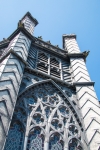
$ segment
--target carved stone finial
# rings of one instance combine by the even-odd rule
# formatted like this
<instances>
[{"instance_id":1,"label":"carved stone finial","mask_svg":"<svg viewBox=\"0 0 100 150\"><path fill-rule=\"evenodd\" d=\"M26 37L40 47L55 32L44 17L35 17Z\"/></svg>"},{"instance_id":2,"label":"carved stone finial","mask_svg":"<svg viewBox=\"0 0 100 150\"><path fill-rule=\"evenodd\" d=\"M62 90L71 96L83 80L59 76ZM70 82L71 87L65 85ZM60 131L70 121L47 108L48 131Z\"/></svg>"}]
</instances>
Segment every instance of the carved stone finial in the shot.
<instances>
[{"instance_id":1,"label":"carved stone finial","mask_svg":"<svg viewBox=\"0 0 100 150\"><path fill-rule=\"evenodd\" d=\"M21 20L19 20L18 25L18 27L24 27L24 23L21 22Z\"/></svg>"},{"instance_id":2,"label":"carved stone finial","mask_svg":"<svg viewBox=\"0 0 100 150\"><path fill-rule=\"evenodd\" d=\"M90 51L85 51L83 52L84 56L88 57L86 56L88 56Z\"/></svg>"},{"instance_id":3,"label":"carved stone finial","mask_svg":"<svg viewBox=\"0 0 100 150\"><path fill-rule=\"evenodd\" d=\"M38 36L38 38L42 40L43 39L42 36Z\"/></svg>"},{"instance_id":4,"label":"carved stone finial","mask_svg":"<svg viewBox=\"0 0 100 150\"><path fill-rule=\"evenodd\" d=\"M49 44L51 44L50 40L46 42Z\"/></svg>"},{"instance_id":5,"label":"carved stone finial","mask_svg":"<svg viewBox=\"0 0 100 150\"><path fill-rule=\"evenodd\" d=\"M55 46L59 48L59 45L55 45Z\"/></svg>"}]
</instances>

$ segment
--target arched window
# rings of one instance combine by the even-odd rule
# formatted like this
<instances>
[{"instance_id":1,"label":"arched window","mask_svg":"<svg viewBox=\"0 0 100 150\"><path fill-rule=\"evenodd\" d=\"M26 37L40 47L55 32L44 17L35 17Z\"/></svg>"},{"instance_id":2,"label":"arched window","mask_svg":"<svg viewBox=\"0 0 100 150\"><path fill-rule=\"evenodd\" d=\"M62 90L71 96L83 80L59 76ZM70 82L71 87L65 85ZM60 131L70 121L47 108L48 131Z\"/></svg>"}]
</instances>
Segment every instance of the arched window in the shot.
<instances>
[{"instance_id":1,"label":"arched window","mask_svg":"<svg viewBox=\"0 0 100 150\"><path fill-rule=\"evenodd\" d=\"M45 73L48 73L48 65L43 62L39 61L37 64L37 69Z\"/></svg>"},{"instance_id":2,"label":"arched window","mask_svg":"<svg viewBox=\"0 0 100 150\"><path fill-rule=\"evenodd\" d=\"M46 54L40 52L39 51L38 56L37 69L46 73L48 73L48 56L47 58Z\"/></svg>"},{"instance_id":3,"label":"arched window","mask_svg":"<svg viewBox=\"0 0 100 150\"><path fill-rule=\"evenodd\" d=\"M39 52L38 55L38 60L40 60L46 63L48 63L48 58L45 53L43 53Z\"/></svg>"},{"instance_id":4,"label":"arched window","mask_svg":"<svg viewBox=\"0 0 100 150\"><path fill-rule=\"evenodd\" d=\"M79 141L75 138L74 138L70 140L69 143L69 150L83 150L83 149Z\"/></svg>"},{"instance_id":5,"label":"arched window","mask_svg":"<svg viewBox=\"0 0 100 150\"><path fill-rule=\"evenodd\" d=\"M52 65L59 68L59 62L55 59L57 58L52 58L51 56L50 61L50 65Z\"/></svg>"},{"instance_id":6,"label":"arched window","mask_svg":"<svg viewBox=\"0 0 100 150\"><path fill-rule=\"evenodd\" d=\"M64 147L69 147L69 149L67 150L76 150L76 148L79 150L83 150L81 145L82 137L80 126L77 121L74 114L73 113L73 107L71 107L71 103L69 106L69 102L67 98L62 95L61 91L54 85L50 82L51 83L47 83L37 84L29 89L25 91L21 97L19 97L19 101L20 103L23 98L26 105L27 103L27 109L29 121L30 122L26 121L28 122L26 131L30 133L28 133L28 140L26 144L27 149L25 150L43 150L44 148L44 143L45 145L45 150L46 150L46 148L50 150L64 150ZM72 137L77 137L77 140L76 138Z\"/></svg>"},{"instance_id":7,"label":"arched window","mask_svg":"<svg viewBox=\"0 0 100 150\"><path fill-rule=\"evenodd\" d=\"M72 124L70 124L69 127L69 136L74 136L72 135L77 136L78 136L78 130L76 126Z\"/></svg>"},{"instance_id":8,"label":"arched window","mask_svg":"<svg viewBox=\"0 0 100 150\"><path fill-rule=\"evenodd\" d=\"M44 138L42 134L41 133L41 129L37 128L34 128L32 132L29 134L27 146L27 150L43 150L44 146Z\"/></svg>"},{"instance_id":9,"label":"arched window","mask_svg":"<svg viewBox=\"0 0 100 150\"><path fill-rule=\"evenodd\" d=\"M10 128L6 142L5 147L5 149L3 150L22 150L23 148L24 133L22 129L21 125L15 122L14 124L13 122L13 124Z\"/></svg>"},{"instance_id":10,"label":"arched window","mask_svg":"<svg viewBox=\"0 0 100 150\"><path fill-rule=\"evenodd\" d=\"M59 65L59 61L56 60L56 58L52 58L51 56L50 61L50 75L54 76L58 78L60 78L60 72Z\"/></svg>"},{"instance_id":11,"label":"arched window","mask_svg":"<svg viewBox=\"0 0 100 150\"><path fill-rule=\"evenodd\" d=\"M63 150L63 143L60 139L60 135L56 134L54 134L50 137L49 146L49 150Z\"/></svg>"}]
</instances>

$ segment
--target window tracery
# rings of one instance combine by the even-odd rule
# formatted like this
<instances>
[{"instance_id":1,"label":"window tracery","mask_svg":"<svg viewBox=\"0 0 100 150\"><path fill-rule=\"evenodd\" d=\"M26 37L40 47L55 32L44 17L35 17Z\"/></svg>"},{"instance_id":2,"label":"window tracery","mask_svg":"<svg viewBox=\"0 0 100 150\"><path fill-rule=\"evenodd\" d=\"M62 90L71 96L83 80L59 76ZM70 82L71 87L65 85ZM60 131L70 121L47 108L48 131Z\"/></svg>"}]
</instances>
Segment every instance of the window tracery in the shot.
<instances>
[{"instance_id":1,"label":"window tracery","mask_svg":"<svg viewBox=\"0 0 100 150\"><path fill-rule=\"evenodd\" d=\"M43 72L48 73L48 58L46 54L44 53L39 52L38 55L37 69Z\"/></svg>"},{"instance_id":2,"label":"window tracery","mask_svg":"<svg viewBox=\"0 0 100 150\"><path fill-rule=\"evenodd\" d=\"M27 150L43 150L44 144L44 138L42 134L41 135L41 130L36 128L35 128L33 132L30 133L28 140L27 146Z\"/></svg>"},{"instance_id":3,"label":"window tracery","mask_svg":"<svg viewBox=\"0 0 100 150\"><path fill-rule=\"evenodd\" d=\"M49 150L63 150L63 143L60 139L60 136L56 134L53 135L49 138L51 138L49 144Z\"/></svg>"},{"instance_id":4,"label":"window tracery","mask_svg":"<svg viewBox=\"0 0 100 150\"><path fill-rule=\"evenodd\" d=\"M49 117L50 113L50 107L47 106L45 109L45 113L47 118Z\"/></svg>"},{"instance_id":5,"label":"window tracery","mask_svg":"<svg viewBox=\"0 0 100 150\"><path fill-rule=\"evenodd\" d=\"M69 110L64 106L62 104L59 108L60 113L64 116L65 116L69 114Z\"/></svg>"},{"instance_id":6,"label":"window tracery","mask_svg":"<svg viewBox=\"0 0 100 150\"><path fill-rule=\"evenodd\" d=\"M56 61L56 58L52 57L50 59L50 64L56 67L59 67L59 63L57 59Z\"/></svg>"},{"instance_id":7,"label":"window tracery","mask_svg":"<svg viewBox=\"0 0 100 150\"><path fill-rule=\"evenodd\" d=\"M27 104L30 104L35 105L37 101L36 100L33 96L29 97L27 99Z\"/></svg>"},{"instance_id":8,"label":"window tracery","mask_svg":"<svg viewBox=\"0 0 100 150\"><path fill-rule=\"evenodd\" d=\"M81 135L80 128L71 110L68 106L68 105L63 99L61 92L57 91L59 90L52 85L54 84L47 84L38 85L34 88L30 90L26 91L23 97L19 98L19 103L23 98L27 104L27 106L31 106L26 108L29 112L29 122L27 119L28 124L27 129L29 130L29 134L27 143L27 147L26 150L43 150L44 148L44 142L46 138L50 141L49 142L48 146L49 150L64 150L64 146L66 143L66 139L64 139L64 137L65 135L67 139L71 139L67 145L69 146L69 150L76 150L76 148L80 150L84 150L82 148L82 146L79 141L81 141ZM24 120L21 118L23 118L19 111L16 111L17 115L20 120ZM73 137L73 136L78 138L78 140L74 138ZM7 150L9 149L4 149Z\"/></svg>"},{"instance_id":9,"label":"window tracery","mask_svg":"<svg viewBox=\"0 0 100 150\"><path fill-rule=\"evenodd\" d=\"M81 146L79 141L75 138L74 138L70 140L69 145L69 150L83 150L82 146Z\"/></svg>"},{"instance_id":10,"label":"window tracery","mask_svg":"<svg viewBox=\"0 0 100 150\"><path fill-rule=\"evenodd\" d=\"M71 135L78 136L78 130L76 126L72 124L70 125L69 126L69 134Z\"/></svg>"}]
</instances>

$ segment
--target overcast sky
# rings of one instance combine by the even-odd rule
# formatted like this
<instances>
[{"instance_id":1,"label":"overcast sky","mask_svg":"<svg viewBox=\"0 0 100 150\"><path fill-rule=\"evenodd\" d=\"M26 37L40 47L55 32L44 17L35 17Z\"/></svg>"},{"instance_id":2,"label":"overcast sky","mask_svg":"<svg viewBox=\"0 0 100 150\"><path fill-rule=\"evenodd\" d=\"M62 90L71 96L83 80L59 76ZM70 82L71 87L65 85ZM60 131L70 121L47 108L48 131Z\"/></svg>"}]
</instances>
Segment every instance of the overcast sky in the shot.
<instances>
[{"instance_id":1,"label":"overcast sky","mask_svg":"<svg viewBox=\"0 0 100 150\"><path fill-rule=\"evenodd\" d=\"M65 34L73 34L73 33L77 35L77 41L79 45L81 52L88 50L90 50L90 53L88 57L86 62L89 73L92 81L95 81L95 88L99 101L100 99L100 0L0 0L0 42L3 38L7 38L15 29L16 31L18 21L22 18L24 14L28 11L37 19L39 23L36 27L35 29L34 36L42 36L44 41L46 41L50 40L53 45L59 45L62 49L62 35Z\"/></svg>"}]
</instances>

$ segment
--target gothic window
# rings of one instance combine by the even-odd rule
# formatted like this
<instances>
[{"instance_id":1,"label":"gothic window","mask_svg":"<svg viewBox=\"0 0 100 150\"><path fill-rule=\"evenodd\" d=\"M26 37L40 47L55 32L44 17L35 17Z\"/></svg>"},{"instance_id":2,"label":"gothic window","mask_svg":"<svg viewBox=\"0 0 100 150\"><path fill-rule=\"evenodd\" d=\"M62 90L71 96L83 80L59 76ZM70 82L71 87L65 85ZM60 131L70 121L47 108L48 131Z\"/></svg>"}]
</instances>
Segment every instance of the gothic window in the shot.
<instances>
[{"instance_id":1,"label":"gothic window","mask_svg":"<svg viewBox=\"0 0 100 150\"><path fill-rule=\"evenodd\" d=\"M38 60L40 60L46 63L48 63L48 58L45 53L43 53L39 52L38 55Z\"/></svg>"},{"instance_id":2,"label":"gothic window","mask_svg":"<svg viewBox=\"0 0 100 150\"><path fill-rule=\"evenodd\" d=\"M60 113L65 116L69 114L69 110L64 106L62 104L59 108Z\"/></svg>"},{"instance_id":3,"label":"gothic window","mask_svg":"<svg viewBox=\"0 0 100 150\"><path fill-rule=\"evenodd\" d=\"M60 70L58 68L51 66L50 73L50 75L54 76L58 78L60 78Z\"/></svg>"},{"instance_id":4,"label":"gothic window","mask_svg":"<svg viewBox=\"0 0 100 150\"><path fill-rule=\"evenodd\" d=\"M42 63L39 59L39 62L37 64L37 69L45 73L48 73L48 65L43 62Z\"/></svg>"},{"instance_id":5,"label":"gothic window","mask_svg":"<svg viewBox=\"0 0 100 150\"><path fill-rule=\"evenodd\" d=\"M49 146L49 150L63 150L63 142L60 140L60 136L56 134L53 134L50 138Z\"/></svg>"},{"instance_id":6,"label":"gothic window","mask_svg":"<svg viewBox=\"0 0 100 150\"><path fill-rule=\"evenodd\" d=\"M73 135L78 137L78 130L76 126L72 124L70 125L69 126L69 136L73 136Z\"/></svg>"},{"instance_id":7,"label":"gothic window","mask_svg":"<svg viewBox=\"0 0 100 150\"><path fill-rule=\"evenodd\" d=\"M27 146L27 150L43 150L44 146L44 138L42 134L41 135L41 130L37 128L34 128L34 131L33 131L29 134Z\"/></svg>"},{"instance_id":8,"label":"gothic window","mask_svg":"<svg viewBox=\"0 0 100 150\"><path fill-rule=\"evenodd\" d=\"M30 104L35 105L37 101L36 100L33 96L29 97L27 99L27 104Z\"/></svg>"},{"instance_id":9,"label":"gothic window","mask_svg":"<svg viewBox=\"0 0 100 150\"><path fill-rule=\"evenodd\" d=\"M68 105L67 100L66 98L66 102L63 98L62 93L52 84L45 83L40 85L39 84L27 91L23 93L23 98L27 103L29 107L27 107L28 109L31 108L29 111L29 120L28 125L26 130L30 132L29 133L27 145L27 150L43 150L44 138L49 140L47 150L49 147L49 150L64 150L64 145L66 142L64 138L64 134L65 136L66 134L67 142L69 141L69 143L67 143L67 148L69 145L69 150L76 150L77 147L79 150L83 150L81 145L79 141L81 141L81 135L80 128L72 112L72 111ZM22 118L20 113L18 111L18 114L17 114L19 118ZM72 137L76 137L79 139L78 140L74 138Z\"/></svg>"},{"instance_id":10,"label":"gothic window","mask_svg":"<svg viewBox=\"0 0 100 150\"><path fill-rule=\"evenodd\" d=\"M57 58L52 58L51 56L50 61L50 65L52 65L58 68L59 68L59 62L55 59Z\"/></svg>"},{"instance_id":11,"label":"gothic window","mask_svg":"<svg viewBox=\"0 0 100 150\"><path fill-rule=\"evenodd\" d=\"M48 73L48 58L45 53L39 52L38 55L37 68L39 70L43 72Z\"/></svg>"},{"instance_id":12,"label":"gothic window","mask_svg":"<svg viewBox=\"0 0 100 150\"><path fill-rule=\"evenodd\" d=\"M43 122L44 120L41 114L39 113L35 113L33 117L34 120L36 124L39 124Z\"/></svg>"},{"instance_id":13,"label":"gothic window","mask_svg":"<svg viewBox=\"0 0 100 150\"><path fill-rule=\"evenodd\" d=\"M50 107L47 106L45 109L46 117L48 118L50 114Z\"/></svg>"},{"instance_id":14,"label":"gothic window","mask_svg":"<svg viewBox=\"0 0 100 150\"><path fill-rule=\"evenodd\" d=\"M53 119L51 123L51 124L56 130L60 128L62 125L63 124L60 124L58 119Z\"/></svg>"},{"instance_id":15,"label":"gothic window","mask_svg":"<svg viewBox=\"0 0 100 150\"><path fill-rule=\"evenodd\" d=\"M14 123L11 127L8 134L7 140L5 145L5 149L3 150L22 150L23 148L23 146L24 134L20 124L16 123Z\"/></svg>"},{"instance_id":16,"label":"gothic window","mask_svg":"<svg viewBox=\"0 0 100 150\"><path fill-rule=\"evenodd\" d=\"M69 145L69 150L83 150L83 148L81 146L79 141L75 138L74 138L70 140Z\"/></svg>"},{"instance_id":17,"label":"gothic window","mask_svg":"<svg viewBox=\"0 0 100 150\"><path fill-rule=\"evenodd\" d=\"M59 65L59 61L56 60L56 58L52 58L51 56L50 61L50 75L54 76L58 78L60 78L60 72Z\"/></svg>"}]
</instances>

